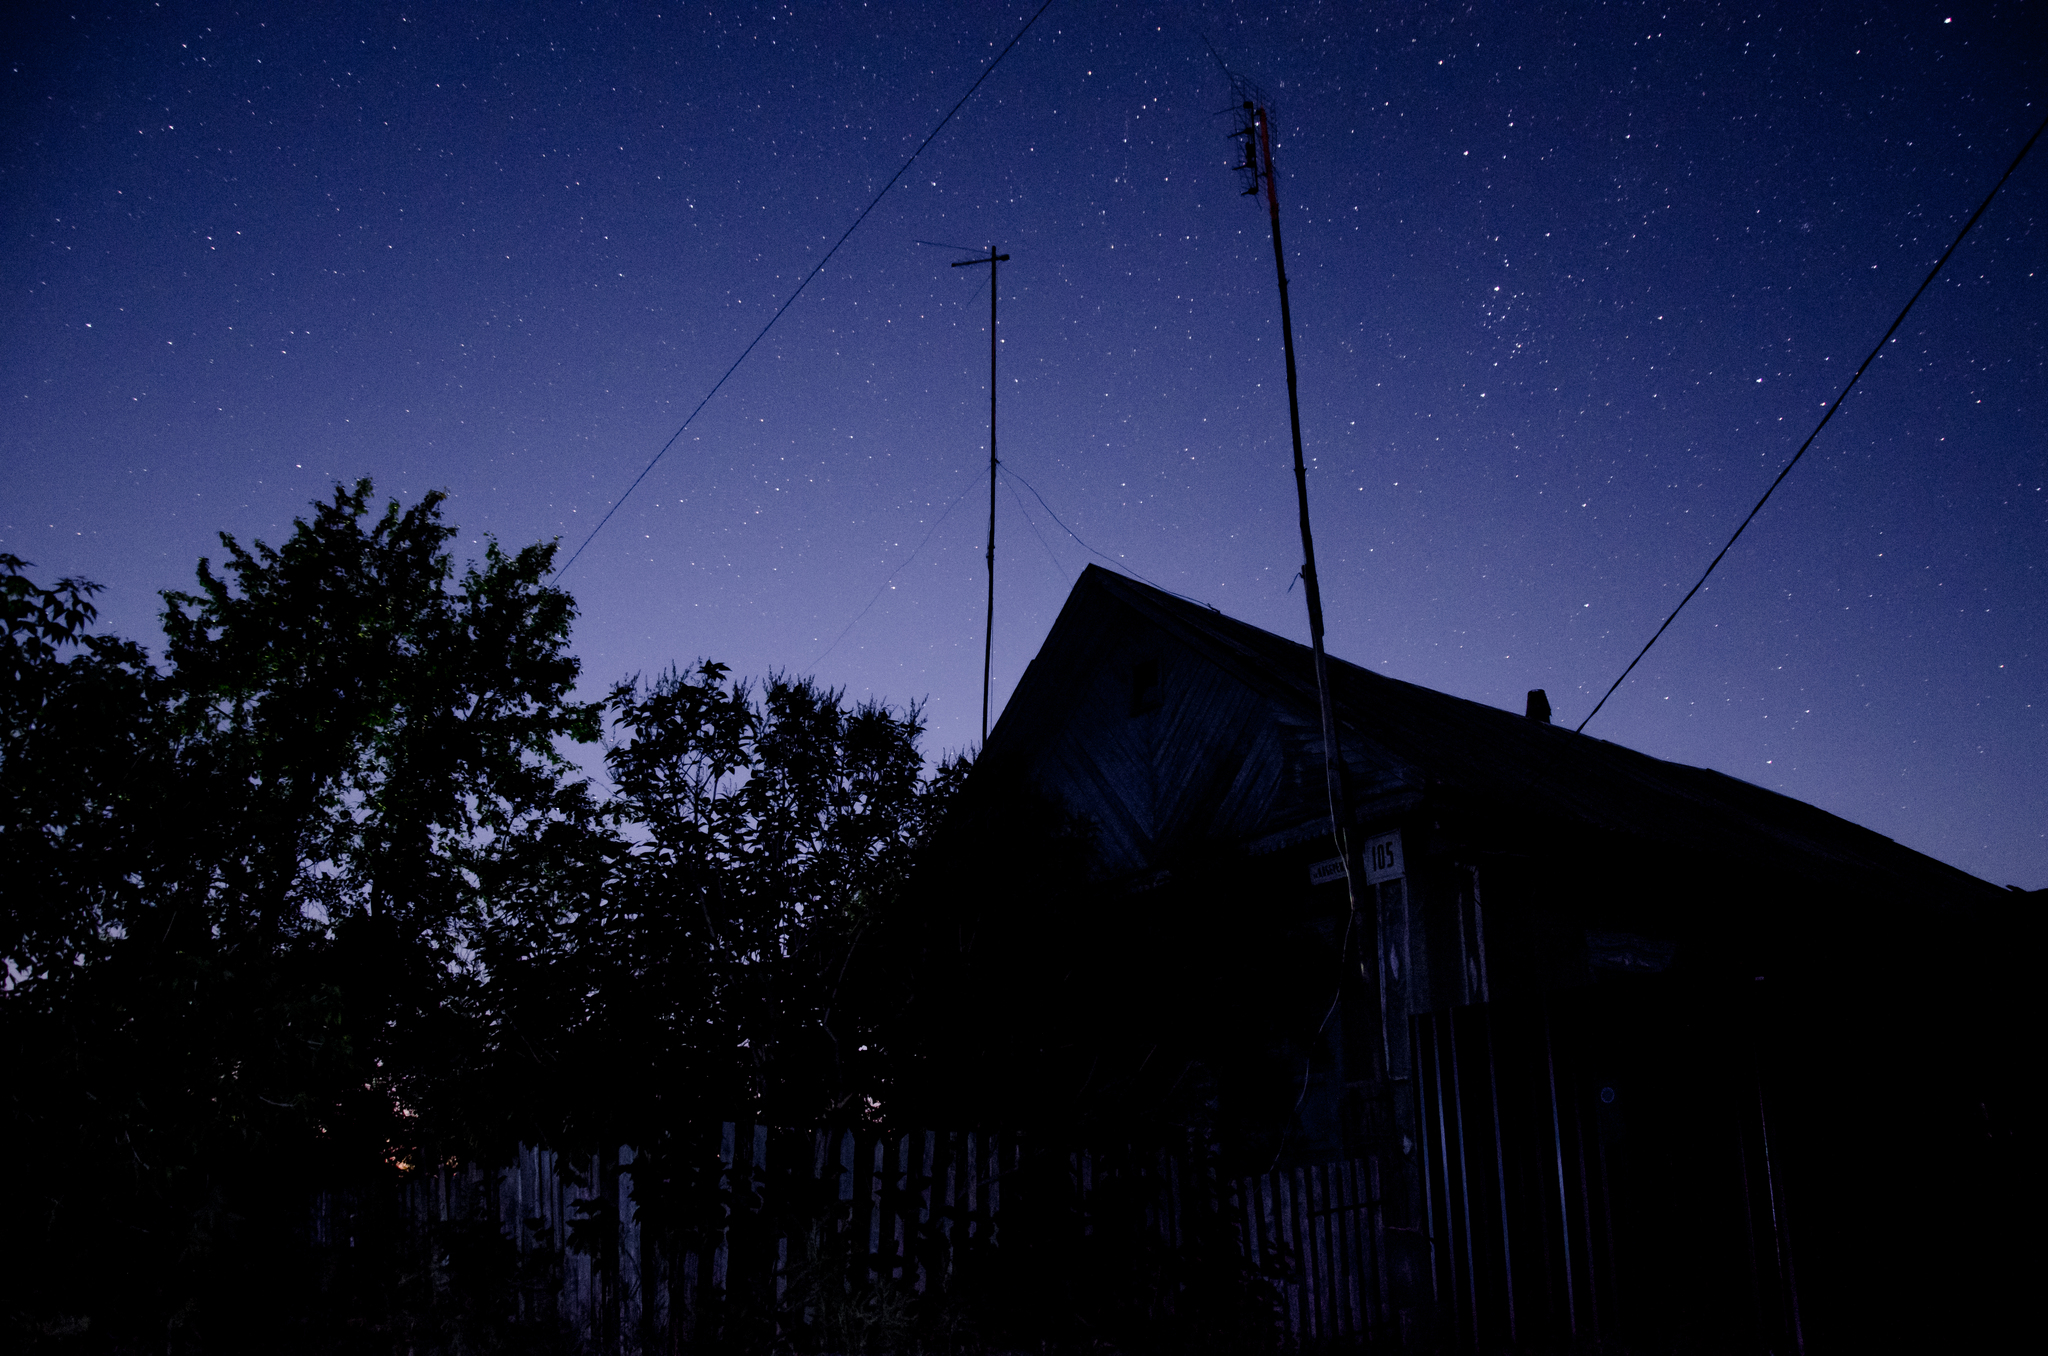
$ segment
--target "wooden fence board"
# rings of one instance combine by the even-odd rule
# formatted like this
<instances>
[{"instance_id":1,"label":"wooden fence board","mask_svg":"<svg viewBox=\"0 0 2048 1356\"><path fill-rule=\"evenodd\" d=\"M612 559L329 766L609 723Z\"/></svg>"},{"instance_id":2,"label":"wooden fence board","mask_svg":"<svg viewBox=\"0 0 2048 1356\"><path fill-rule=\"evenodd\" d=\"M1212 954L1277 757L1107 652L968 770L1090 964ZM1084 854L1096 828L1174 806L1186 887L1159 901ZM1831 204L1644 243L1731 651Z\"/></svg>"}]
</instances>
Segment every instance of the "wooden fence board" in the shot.
<instances>
[{"instance_id":1,"label":"wooden fence board","mask_svg":"<svg viewBox=\"0 0 2048 1356\"><path fill-rule=\"evenodd\" d=\"M1033 1147L1015 1135L979 1130L782 1130L759 1124L724 1122L648 1155L630 1146L572 1159L524 1145L501 1167L445 1164L414 1176L403 1188L400 1210L419 1229L493 1225L528 1263L553 1279L554 1314L593 1356L637 1356L727 1349L743 1329L802 1350L814 1348L820 1283L901 1289L907 1298L947 1290L972 1252L1002 1250L1009 1216L1016 1238L1040 1248L1099 1237L1151 1239L1165 1254L1223 1239L1247 1271L1270 1286L1278 1333L1290 1346L1364 1347L1388 1332L1386 1241L1378 1161L1368 1158L1290 1167L1248 1177L1219 1178L1212 1158L1134 1146ZM325 1193L315 1203L312 1238L324 1246L347 1246L355 1206L346 1193ZM666 1211L697 1211L686 1226L665 1213L658 1233L639 1203L660 1182ZM521 1293L522 1319L546 1318L547 1292Z\"/></svg>"}]
</instances>

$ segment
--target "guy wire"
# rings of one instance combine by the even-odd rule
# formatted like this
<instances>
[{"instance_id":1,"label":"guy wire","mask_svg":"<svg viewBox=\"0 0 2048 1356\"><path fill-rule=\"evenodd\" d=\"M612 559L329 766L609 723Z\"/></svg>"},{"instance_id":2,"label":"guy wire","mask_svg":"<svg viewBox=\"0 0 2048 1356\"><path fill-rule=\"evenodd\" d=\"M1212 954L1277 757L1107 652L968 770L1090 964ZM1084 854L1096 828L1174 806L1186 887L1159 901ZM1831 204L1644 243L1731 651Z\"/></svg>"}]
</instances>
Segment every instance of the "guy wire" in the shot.
<instances>
[{"instance_id":1,"label":"guy wire","mask_svg":"<svg viewBox=\"0 0 2048 1356\"><path fill-rule=\"evenodd\" d=\"M1021 498L1017 493L1014 485L1005 484L1026 523L1031 529L1063 577L1071 581L1071 574L1053 551L1034 521L1030 516Z\"/></svg>"},{"instance_id":2,"label":"guy wire","mask_svg":"<svg viewBox=\"0 0 2048 1356\"><path fill-rule=\"evenodd\" d=\"M1171 590L1141 574L1121 561L1099 550L1083 539L1062 521L1031 483L1013 470L1006 462L1001 468L1001 473L1013 478L1027 489L1056 524L1086 550L1119 571L1173 596L1213 611L1218 611L1214 606Z\"/></svg>"},{"instance_id":3,"label":"guy wire","mask_svg":"<svg viewBox=\"0 0 2048 1356\"><path fill-rule=\"evenodd\" d=\"M946 508L918 544L885 579L863 609L851 619L830 644L813 659L808 667L813 668L835 648L875 604L893 581L916 557L952 512L979 483L987 472L979 473Z\"/></svg>"}]
</instances>

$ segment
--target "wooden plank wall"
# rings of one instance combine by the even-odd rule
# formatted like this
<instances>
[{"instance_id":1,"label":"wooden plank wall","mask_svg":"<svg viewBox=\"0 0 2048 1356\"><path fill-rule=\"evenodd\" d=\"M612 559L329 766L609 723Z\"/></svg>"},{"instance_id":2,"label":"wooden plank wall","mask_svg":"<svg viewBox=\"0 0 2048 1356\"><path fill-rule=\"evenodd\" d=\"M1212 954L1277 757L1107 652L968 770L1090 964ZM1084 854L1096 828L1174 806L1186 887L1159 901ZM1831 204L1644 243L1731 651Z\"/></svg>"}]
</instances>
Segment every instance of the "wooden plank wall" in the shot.
<instances>
[{"instance_id":1,"label":"wooden plank wall","mask_svg":"<svg viewBox=\"0 0 2048 1356\"><path fill-rule=\"evenodd\" d=\"M1425 1214L1439 1331L1458 1350L1565 1349L1624 1341L1645 1350L1683 1342L1704 1350L1784 1351L1804 1349L1786 1211L1782 1131L1773 1154L1770 1092L1755 1053L1773 1038L1737 994L1703 997L1612 984L1534 1001L1477 1004L1411 1018Z\"/></svg>"}]
</instances>

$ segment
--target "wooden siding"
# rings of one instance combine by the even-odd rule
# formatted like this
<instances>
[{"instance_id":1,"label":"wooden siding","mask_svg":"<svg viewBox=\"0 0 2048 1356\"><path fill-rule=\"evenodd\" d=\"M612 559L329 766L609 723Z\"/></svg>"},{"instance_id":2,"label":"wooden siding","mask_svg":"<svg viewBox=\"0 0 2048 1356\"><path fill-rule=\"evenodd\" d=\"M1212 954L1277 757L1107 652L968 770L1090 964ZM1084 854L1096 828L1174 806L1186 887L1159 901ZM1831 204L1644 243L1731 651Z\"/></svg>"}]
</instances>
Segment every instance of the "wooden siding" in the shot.
<instances>
[{"instance_id":1,"label":"wooden siding","mask_svg":"<svg viewBox=\"0 0 2048 1356\"><path fill-rule=\"evenodd\" d=\"M1180 850L1199 843L1250 841L1327 814L1320 721L1312 702L1303 711L1296 692L1277 692L1190 646L1181 629L1132 612L1113 598L1078 590L991 735L987 759L993 766L1017 758L1027 778L1097 825L1105 870L1116 875L1151 870ZM1406 782L1409 769L1388 757L1353 727L1339 741L1354 784ZM1157 705L1133 711L1133 677L1141 663L1157 665Z\"/></svg>"}]
</instances>

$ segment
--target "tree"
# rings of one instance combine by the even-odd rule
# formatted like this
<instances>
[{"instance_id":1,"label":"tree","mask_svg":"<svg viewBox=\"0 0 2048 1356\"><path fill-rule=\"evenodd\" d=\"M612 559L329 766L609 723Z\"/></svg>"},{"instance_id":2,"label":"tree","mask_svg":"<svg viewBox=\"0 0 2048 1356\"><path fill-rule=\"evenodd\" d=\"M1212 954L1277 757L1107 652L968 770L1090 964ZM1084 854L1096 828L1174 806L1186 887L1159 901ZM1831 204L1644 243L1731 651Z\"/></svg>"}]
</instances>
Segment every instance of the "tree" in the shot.
<instances>
[{"instance_id":1,"label":"tree","mask_svg":"<svg viewBox=\"0 0 2048 1356\"><path fill-rule=\"evenodd\" d=\"M756 1116L793 1124L853 1115L887 1088L888 1075L869 1014L848 1005L843 981L866 933L901 899L913 862L965 770L950 762L927 775L918 743L923 727L919 709L847 703L842 693L777 674L756 688L708 660L693 669L615 686L608 703L615 733L605 759L616 790L599 811L612 836L607 852L586 856L579 905L565 913L543 898L521 927L500 930L483 952L497 994L508 1080L554 1087L563 1125L543 1132L600 1143L649 1143L681 1121Z\"/></svg>"},{"instance_id":2,"label":"tree","mask_svg":"<svg viewBox=\"0 0 2048 1356\"><path fill-rule=\"evenodd\" d=\"M196 592L166 594L167 671L126 641L89 636L91 586L72 579L41 589L9 557L0 876L8 881L7 988L0 1005L15 1159L41 1165L9 1308L30 1332L85 1321L161 1345L279 1319L249 1297L296 1227L310 1182L459 1142L468 1127L454 1096L484 1047L476 1015L477 951L492 919L494 883L534 873L592 814L588 795L555 744L596 736L597 705L573 701L569 595L544 584L553 546L498 549L456 577L438 493L369 520L371 485L363 480L300 520L281 549L224 538L224 571L200 562ZM206 1298L232 1276L235 1303Z\"/></svg>"},{"instance_id":3,"label":"tree","mask_svg":"<svg viewBox=\"0 0 2048 1356\"><path fill-rule=\"evenodd\" d=\"M498 549L457 573L439 494L374 512L367 480L316 504L279 547L224 538L221 566L202 560L190 591L167 593L161 666L131 642L92 634L92 584L37 585L14 557L0 557L9 680L0 702L1 1057L8 1068L8 1148L37 1169L0 1298L0 1322L26 1347L80 1335L107 1350L330 1346L354 1330L373 1345L472 1346L509 1317L509 1291L470 1294L443 1328L433 1301L399 1287L397 1237L316 1263L304 1243L313 1192L346 1187L386 1200L407 1166L498 1156L523 1140L582 1154L633 1142L642 1222L657 1235L688 1231L703 1200L691 1124L749 1115L789 1123L871 1115L891 1094L899 1048L884 1019L904 996L855 962L898 915L912 864L966 772L960 761L926 772L921 717L778 674L753 685L710 663L577 702L569 595L546 584L553 546ZM611 794L600 804L560 747L598 738L609 715ZM495 1223L468 1241L474 1275L509 1275Z\"/></svg>"},{"instance_id":4,"label":"tree","mask_svg":"<svg viewBox=\"0 0 2048 1356\"><path fill-rule=\"evenodd\" d=\"M140 906L139 886L150 855L147 825L160 813L167 747L161 678L134 643L90 634L98 585L74 577L42 589L25 574L28 562L0 553L0 616L6 628L0 662L7 679L0 687L0 862L0 951L10 997L29 986L58 983L84 963L101 958L134 919Z\"/></svg>"}]
</instances>

